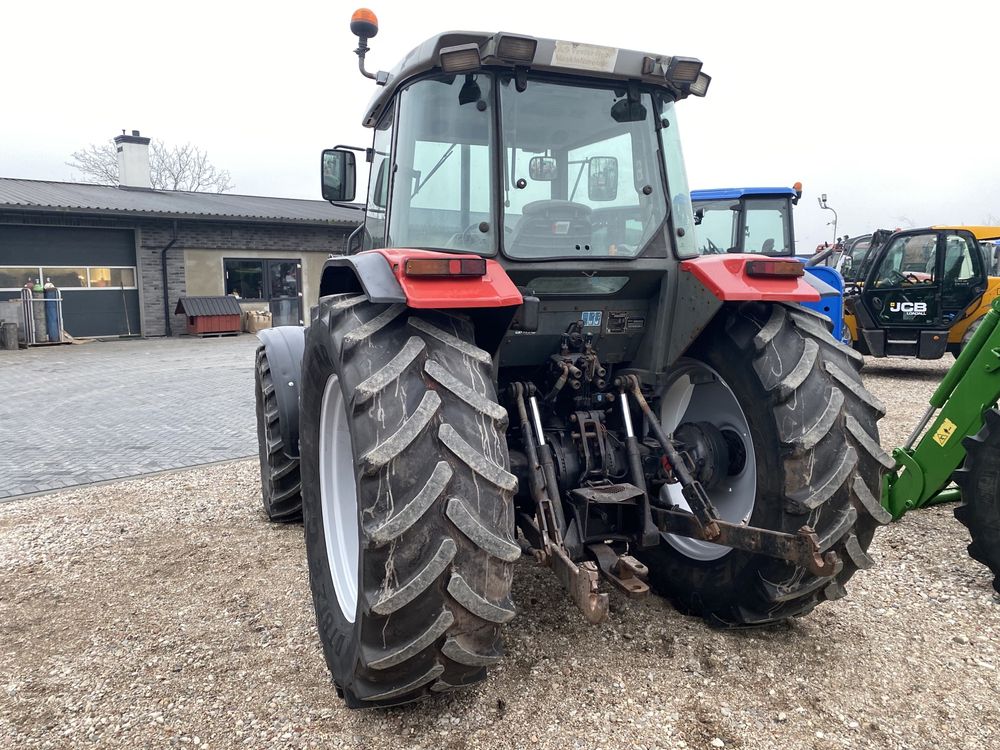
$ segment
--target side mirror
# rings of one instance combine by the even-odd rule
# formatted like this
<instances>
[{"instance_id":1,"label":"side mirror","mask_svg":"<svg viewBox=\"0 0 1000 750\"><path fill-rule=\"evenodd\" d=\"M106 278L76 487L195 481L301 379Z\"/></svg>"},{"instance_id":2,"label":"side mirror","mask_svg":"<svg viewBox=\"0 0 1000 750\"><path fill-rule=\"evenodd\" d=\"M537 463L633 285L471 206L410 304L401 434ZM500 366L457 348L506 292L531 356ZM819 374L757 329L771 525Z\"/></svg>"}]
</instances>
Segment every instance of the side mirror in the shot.
<instances>
[{"instance_id":1,"label":"side mirror","mask_svg":"<svg viewBox=\"0 0 1000 750\"><path fill-rule=\"evenodd\" d=\"M322 196L324 200L335 202L348 202L354 200L356 188L356 169L355 156L352 151L341 149L327 149L322 152L321 171Z\"/></svg>"},{"instance_id":2,"label":"side mirror","mask_svg":"<svg viewBox=\"0 0 1000 750\"><path fill-rule=\"evenodd\" d=\"M616 157L592 157L588 162L588 198L592 201L611 201L617 197L618 183L618 161Z\"/></svg>"},{"instance_id":3,"label":"side mirror","mask_svg":"<svg viewBox=\"0 0 1000 750\"><path fill-rule=\"evenodd\" d=\"M533 181L552 181L556 179L557 175L557 162L555 158L549 157L536 156L531 158L529 162L529 175Z\"/></svg>"}]
</instances>

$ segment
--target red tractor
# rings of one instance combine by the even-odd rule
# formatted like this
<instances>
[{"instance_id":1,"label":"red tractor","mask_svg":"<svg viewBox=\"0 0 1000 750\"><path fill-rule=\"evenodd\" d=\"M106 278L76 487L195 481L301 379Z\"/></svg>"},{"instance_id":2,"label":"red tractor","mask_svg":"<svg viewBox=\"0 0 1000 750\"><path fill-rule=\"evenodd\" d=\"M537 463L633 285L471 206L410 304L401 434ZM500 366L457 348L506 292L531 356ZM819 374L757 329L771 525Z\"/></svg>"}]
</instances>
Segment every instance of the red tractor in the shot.
<instances>
[{"instance_id":1,"label":"red tractor","mask_svg":"<svg viewBox=\"0 0 1000 750\"><path fill-rule=\"evenodd\" d=\"M710 80L697 59L503 33L452 32L435 36L412 50L392 72L367 73L364 58L377 27L370 11L353 19L361 70L379 86L363 120L374 132L366 213L344 256L330 257L308 327L266 330L257 360L257 398L264 505L274 521L302 517L319 634L337 689L351 708L397 704L477 683L503 655L502 631L517 626L510 591L516 562L523 554L552 569L588 620L601 622L609 600L600 580L634 598L656 591L719 627L757 625L806 614L823 601L843 597L848 578L872 563L866 552L883 512L878 503L880 476L892 462L880 448L877 427L884 408L860 383L861 357L831 338L827 321L799 304L820 296L795 260L736 254L699 258L675 109L680 100L705 94ZM338 147L322 154L323 196L336 203L354 199L355 150Z\"/></svg>"}]
</instances>

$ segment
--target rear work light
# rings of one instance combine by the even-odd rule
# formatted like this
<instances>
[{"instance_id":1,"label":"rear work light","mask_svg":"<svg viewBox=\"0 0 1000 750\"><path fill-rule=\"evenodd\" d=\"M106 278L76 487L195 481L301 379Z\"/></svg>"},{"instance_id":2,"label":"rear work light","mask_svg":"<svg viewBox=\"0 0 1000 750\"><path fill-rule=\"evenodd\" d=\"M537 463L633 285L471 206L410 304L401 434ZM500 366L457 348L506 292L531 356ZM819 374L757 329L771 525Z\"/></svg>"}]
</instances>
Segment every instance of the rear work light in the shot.
<instances>
[{"instance_id":1,"label":"rear work light","mask_svg":"<svg viewBox=\"0 0 1000 750\"><path fill-rule=\"evenodd\" d=\"M691 84L689 90L692 95L700 97L704 97L707 93L708 88L711 81L711 77L704 73L700 72L695 82Z\"/></svg>"},{"instance_id":2,"label":"rear work light","mask_svg":"<svg viewBox=\"0 0 1000 750\"><path fill-rule=\"evenodd\" d=\"M406 260L404 267L405 275L411 277L480 277L486 274L486 259L478 258L411 258Z\"/></svg>"},{"instance_id":3,"label":"rear work light","mask_svg":"<svg viewBox=\"0 0 1000 750\"><path fill-rule=\"evenodd\" d=\"M702 68L702 62L696 58L675 56L670 59L665 74L667 81L673 85L680 86L685 84L691 85L696 83ZM707 82L704 87L707 89Z\"/></svg>"},{"instance_id":4,"label":"rear work light","mask_svg":"<svg viewBox=\"0 0 1000 750\"><path fill-rule=\"evenodd\" d=\"M537 40L533 38L520 37L503 34L499 38L496 54L499 58L515 62L532 63L537 46Z\"/></svg>"},{"instance_id":5,"label":"rear work light","mask_svg":"<svg viewBox=\"0 0 1000 750\"><path fill-rule=\"evenodd\" d=\"M746 275L752 277L789 278L802 277L805 273L804 265L796 260L751 260L746 263L745 270Z\"/></svg>"},{"instance_id":6,"label":"rear work light","mask_svg":"<svg viewBox=\"0 0 1000 750\"><path fill-rule=\"evenodd\" d=\"M481 67L480 47L474 43L468 44L458 45L442 49L439 54L440 64L443 71L447 73L455 73L476 70Z\"/></svg>"}]
</instances>

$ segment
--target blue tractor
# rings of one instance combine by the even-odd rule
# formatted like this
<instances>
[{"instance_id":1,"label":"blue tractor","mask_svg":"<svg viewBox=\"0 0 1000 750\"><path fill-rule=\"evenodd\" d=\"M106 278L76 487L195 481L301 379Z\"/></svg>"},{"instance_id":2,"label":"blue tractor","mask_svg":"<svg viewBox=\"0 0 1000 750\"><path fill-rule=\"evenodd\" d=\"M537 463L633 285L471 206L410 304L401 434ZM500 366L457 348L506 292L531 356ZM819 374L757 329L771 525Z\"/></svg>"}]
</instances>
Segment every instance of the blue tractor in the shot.
<instances>
[{"instance_id":1,"label":"blue tractor","mask_svg":"<svg viewBox=\"0 0 1000 750\"><path fill-rule=\"evenodd\" d=\"M800 182L791 187L751 187L696 190L690 192L695 213L697 247L701 254L748 253L779 257L795 257L794 226L791 213L802 194ZM829 318L833 326L832 335L839 340L849 342L849 334L843 323L843 305L844 279L838 271L831 267L820 265L810 265L808 260L801 258L815 281L822 285L820 289L821 300L802 304Z\"/></svg>"}]
</instances>

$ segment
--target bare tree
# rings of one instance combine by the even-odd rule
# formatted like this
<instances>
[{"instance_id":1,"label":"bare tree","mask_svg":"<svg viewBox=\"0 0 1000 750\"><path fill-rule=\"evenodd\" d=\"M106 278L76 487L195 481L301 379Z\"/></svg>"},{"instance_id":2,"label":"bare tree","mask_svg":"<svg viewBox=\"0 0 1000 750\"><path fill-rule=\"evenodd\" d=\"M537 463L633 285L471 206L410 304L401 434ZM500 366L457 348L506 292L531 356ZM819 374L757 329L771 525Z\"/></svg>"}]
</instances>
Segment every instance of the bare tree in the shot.
<instances>
[{"instance_id":1,"label":"bare tree","mask_svg":"<svg viewBox=\"0 0 1000 750\"><path fill-rule=\"evenodd\" d=\"M230 173L211 164L205 151L189 143L179 146L168 147L161 141L152 141L150 151L150 174L152 187L156 189L223 193L234 188ZM118 158L114 140L99 144L92 144L81 150L73 153L67 165L81 173L84 182L107 185L117 185L119 181Z\"/></svg>"}]
</instances>

